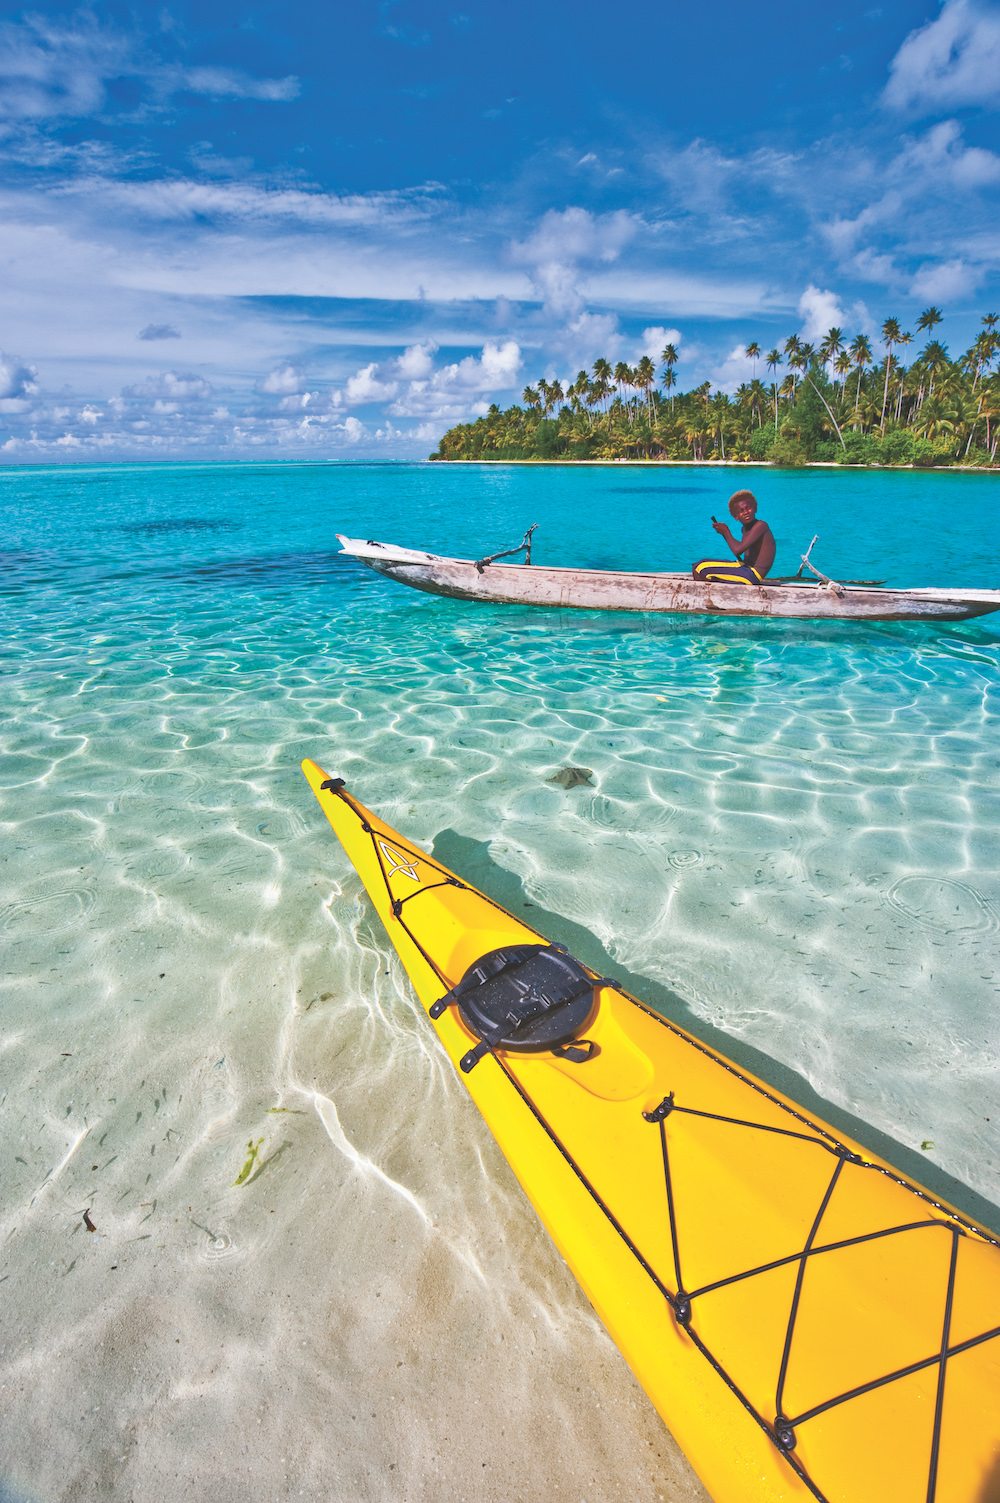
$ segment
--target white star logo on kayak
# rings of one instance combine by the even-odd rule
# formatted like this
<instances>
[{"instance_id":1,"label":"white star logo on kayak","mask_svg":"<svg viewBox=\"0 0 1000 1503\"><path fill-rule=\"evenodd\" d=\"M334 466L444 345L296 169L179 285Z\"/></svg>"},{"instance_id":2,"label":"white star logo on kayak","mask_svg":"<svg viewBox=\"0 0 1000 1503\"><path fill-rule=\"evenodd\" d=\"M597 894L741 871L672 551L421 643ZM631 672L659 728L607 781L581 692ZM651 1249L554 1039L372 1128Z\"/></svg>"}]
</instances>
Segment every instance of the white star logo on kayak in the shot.
<instances>
[{"instance_id":1,"label":"white star logo on kayak","mask_svg":"<svg viewBox=\"0 0 1000 1503\"><path fill-rule=\"evenodd\" d=\"M378 843L384 856L392 864L386 876L391 877L400 871L415 882L420 880L415 868L415 861L408 861L384 841L379 839Z\"/></svg>"}]
</instances>

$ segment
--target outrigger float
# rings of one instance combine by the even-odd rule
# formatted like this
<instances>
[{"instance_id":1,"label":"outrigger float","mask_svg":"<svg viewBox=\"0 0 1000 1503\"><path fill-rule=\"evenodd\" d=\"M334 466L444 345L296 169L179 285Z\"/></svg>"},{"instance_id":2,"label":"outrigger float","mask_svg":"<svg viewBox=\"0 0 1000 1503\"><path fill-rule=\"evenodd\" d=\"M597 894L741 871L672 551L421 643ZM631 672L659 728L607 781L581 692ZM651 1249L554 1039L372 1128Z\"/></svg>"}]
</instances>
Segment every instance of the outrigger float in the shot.
<instances>
[{"instance_id":1,"label":"outrigger float","mask_svg":"<svg viewBox=\"0 0 1000 1503\"><path fill-rule=\"evenodd\" d=\"M809 561L812 543L802 562L816 577L769 579L759 586L699 581L684 572L632 572L545 566L531 563L531 528L518 548L477 560L438 555L376 541L337 536L343 551L379 573L418 590L448 597L484 602L595 610L708 614L807 619L916 620L957 621L1000 610L1000 589L886 588L881 581L835 581L820 573ZM524 565L497 562L523 551L527 554Z\"/></svg>"}]
</instances>

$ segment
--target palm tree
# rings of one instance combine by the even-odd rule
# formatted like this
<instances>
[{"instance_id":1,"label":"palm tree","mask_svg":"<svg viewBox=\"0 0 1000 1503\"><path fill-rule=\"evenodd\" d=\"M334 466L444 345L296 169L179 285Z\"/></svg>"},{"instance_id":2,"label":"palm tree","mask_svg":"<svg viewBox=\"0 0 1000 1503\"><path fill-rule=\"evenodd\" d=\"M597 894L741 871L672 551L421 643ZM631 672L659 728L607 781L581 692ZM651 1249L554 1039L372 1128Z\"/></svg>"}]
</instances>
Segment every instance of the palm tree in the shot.
<instances>
[{"instance_id":1,"label":"palm tree","mask_svg":"<svg viewBox=\"0 0 1000 1503\"><path fill-rule=\"evenodd\" d=\"M608 409L607 400L610 394L612 370L609 362L605 358L601 357L594 362L593 370L597 400L604 402L605 416L608 417Z\"/></svg>"},{"instance_id":2,"label":"palm tree","mask_svg":"<svg viewBox=\"0 0 1000 1503\"><path fill-rule=\"evenodd\" d=\"M971 400L958 393L949 414L952 424L952 430L960 445L963 438L966 441L963 457L968 455L972 445L980 414L979 410L973 408Z\"/></svg>"},{"instance_id":3,"label":"palm tree","mask_svg":"<svg viewBox=\"0 0 1000 1503\"><path fill-rule=\"evenodd\" d=\"M896 411L896 418L897 424L900 420L905 381L906 371L900 365L900 380ZM904 347L912 342L914 336L910 333L905 331L900 333L896 341L899 346Z\"/></svg>"},{"instance_id":4,"label":"palm tree","mask_svg":"<svg viewBox=\"0 0 1000 1503\"><path fill-rule=\"evenodd\" d=\"M761 354L759 343L754 342L746 346L745 357L753 361L753 376L756 380L756 363Z\"/></svg>"},{"instance_id":5,"label":"palm tree","mask_svg":"<svg viewBox=\"0 0 1000 1503\"><path fill-rule=\"evenodd\" d=\"M526 405L533 408L540 407L540 396L539 391L527 385L522 394L522 399Z\"/></svg>"},{"instance_id":6,"label":"palm tree","mask_svg":"<svg viewBox=\"0 0 1000 1503\"><path fill-rule=\"evenodd\" d=\"M870 343L866 335L860 334L855 337L850 347L850 352L852 359L852 364L856 366L858 371L858 382L855 407L855 413L857 413L860 401L861 378L864 365L870 363L872 358L872 352Z\"/></svg>"},{"instance_id":7,"label":"palm tree","mask_svg":"<svg viewBox=\"0 0 1000 1503\"><path fill-rule=\"evenodd\" d=\"M804 372L808 364L807 346L803 346L796 338L794 347L788 353L788 364L790 372ZM793 403L795 395L795 375L792 379L793 383L792 389Z\"/></svg>"},{"instance_id":8,"label":"palm tree","mask_svg":"<svg viewBox=\"0 0 1000 1503\"><path fill-rule=\"evenodd\" d=\"M667 344L661 354L661 358L666 368L662 377L662 383L666 391L671 392L671 411L673 411L674 401L672 389L677 382L673 368L678 360L678 353L674 344Z\"/></svg>"},{"instance_id":9,"label":"palm tree","mask_svg":"<svg viewBox=\"0 0 1000 1503\"><path fill-rule=\"evenodd\" d=\"M930 342L925 348L920 358L923 365L930 373L930 381L929 396L933 395L936 374L950 364L947 349L937 340Z\"/></svg>"},{"instance_id":10,"label":"palm tree","mask_svg":"<svg viewBox=\"0 0 1000 1503\"><path fill-rule=\"evenodd\" d=\"M922 313L917 322L917 328L918 332L929 332L938 324L942 321L943 315L941 311L936 306L931 306Z\"/></svg>"},{"instance_id":11,"label":"palm tree","mask_svg":"<svg viewBox=\"0 0 1000 1503\"><path fill-rule=\"evenodd\" d=\"M940 398L929 397L920 411L920 419L914 430L917 436L925 437L932 441L940 435L952 431L953 426Z\"/></svg>"},{"instance_id":12,"label":"palm tree","mask_svg":"<svg viewBox=\"0 0 1000 1503\"><path fill-rule=\"evenodd\" d=\"M990 452L992 464L995 460L995 456L997 444L995 440L992 441L991 426L993 420L1000 416L1000 391L995 377L983 384L984 388L980 415L986 418L986 447Z\"/></svg>"},{"instance_id":13,"label":"palm tree","mask_svg":"<svg viewBox=\"0 0 1000 1503\"><path fill-rule=\"evenodd\" d=\"M823 364L828 364L844 351L843 332L839 327L831 327L819 346L819 357Z\"/></svg>"},{"instance_id":14,"label":"palm tree","mask_svg":"<svg viewBox=\"0 0 1000 1503\"><path fill-rule=\"evenodd\" d=\"M558 403L562 401L565 395L561 385L557 380L550 384L543 379L538 381L538 389L545 418L547 419Z\"/></svg>"},{"instance_id":15,"label":"palm tree","mask_svg":"<svg viewBox=\"0 0 1000 1503\"><path fill-rule=\"evenodd\" d=\"M655 384L656 372L652 359L646 354L640 360L634 373L635 383L645 394L648 420L651 426L653 420L650 389Z\"/></svg>"},{"instance_id":16,"label":"palm tree","mask_svg":"<svg viewBox=\"0 0 1000 1503\"><path fill-rule=\"evenodd\" d=\"M834 368L835 374L843 378L845 393L846 391L846 377L853 365L853 362L850 355L846 350L842 349L837 355L834 364Z\"/></svg>"},{"instance_id":17,"label":"palm tree","mask_svg":"<svg viewBox=\"0 0 1000 1503\"><path fill-rule=\"evenodd\" d=\"M893 345L900 343L901 331L898 320L894 318L889 318L884 321L882 328L882 338L887 350L884 389L881 419L881 427L883 438L885 431L885 413L887 402L890 364Z\"/></svg>"},{"instance_id":18,"label":"palm tree","mask_svg":"<svg viewBox=\"0 0 1000 1503\"><path fill-rule=\"evenodd\" d=\"M726 392L719 391L711 399L711 406L714 410L714 428L720 444L722 458L726 459L725 448L725 421L730 403ZM709 404L706 398L706 408Z\"/></svg>"},{"instance_id":19,"label":"palm tree","mask_svg":"<svg viewBox=\"0 0 1000 1503\"><path fill-rule=\"evenodd\" d=\"M567 389L567 395L570 399L575 412L587 412L587 402L589 390L589 377L587 371L580 369L575 380Z\"/></svg>"},{"instance_id":20,"label":"palm tree","mask_svg":"<svg viewBox=\"0 0 1000 1503\"><path fill-rule=\"evenodd\" d=\"M819 362L819 358L812 345L799 343L795 353L789 357L789 365L801 370L803 375L803 380L808 382L820 399L842 446L846 451L846 444L840 427L824 393L813 378L814 374L820 374L816 368Z\"/></svg>"},{"instance_id":21,"label":"palm tree","mask_svg":"<svg viewBox=\"0 0 1000 1503\"><path fill-rule=\"evenodd\" d=\"M624 387L631 385L632 370L626 362L619 360L614 369L614 379L618 387L619 400L625 407L624 394ZM629 425L632 425L631 411L629 407Z\"/></svg>"},{"instance_id":22,"label":"palm tree","mask_svg":"<svg viewBox=\"0 0 1000 1503\"><path fill-rule=\"evenodd\" d=\"M766 356L766 364L772 375L772 394L774 405L774 424L776 432L778 425L777 385L774 378L776 370L783 362L782 356L776 346Z\"/></svg>"},{"instance_id":23,"label":"palm tree","mask_svg":"<svg viewBox=\"0 0 1000 1503\"><path fill-rule=\"evenodd\" d=\"M795 369L794 363L794 359L800 346L800 341L797 335L792 334L785 342L784 347L784 354L788 359L789 369ZM793 376L792 391L794 397L795 383Z\"/></svg>"}]
</instances>

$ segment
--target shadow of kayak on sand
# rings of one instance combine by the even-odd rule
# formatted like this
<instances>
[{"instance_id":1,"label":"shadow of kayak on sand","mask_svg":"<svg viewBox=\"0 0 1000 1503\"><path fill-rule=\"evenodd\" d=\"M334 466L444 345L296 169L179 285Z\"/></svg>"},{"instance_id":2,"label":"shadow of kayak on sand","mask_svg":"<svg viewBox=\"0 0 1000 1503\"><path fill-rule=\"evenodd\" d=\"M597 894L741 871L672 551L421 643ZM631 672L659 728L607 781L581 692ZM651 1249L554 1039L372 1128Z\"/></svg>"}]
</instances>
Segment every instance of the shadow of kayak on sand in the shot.
<instances>
[{"instance_id":1,"label":"shadow of kayak on sand","mask_svg":"<svg viewBox=\"0 0 1000 1503\"><path fill-rule=\"evenodd\" d=\"M576 958L599 975L611 976L642 1002L834 1128L878 1155L917 1183L996 1233L1000 1233L1000 1208L910 1148L820 1096L801 1075L752 1046L698 1018L679 995L655 981L626 969L611 957L597 938L585 927L530 901L518 876L493 862L487 845L446 829L434 838L433 857L539 931L551 941L565 945Z\"/></svg>"}]
</instances>

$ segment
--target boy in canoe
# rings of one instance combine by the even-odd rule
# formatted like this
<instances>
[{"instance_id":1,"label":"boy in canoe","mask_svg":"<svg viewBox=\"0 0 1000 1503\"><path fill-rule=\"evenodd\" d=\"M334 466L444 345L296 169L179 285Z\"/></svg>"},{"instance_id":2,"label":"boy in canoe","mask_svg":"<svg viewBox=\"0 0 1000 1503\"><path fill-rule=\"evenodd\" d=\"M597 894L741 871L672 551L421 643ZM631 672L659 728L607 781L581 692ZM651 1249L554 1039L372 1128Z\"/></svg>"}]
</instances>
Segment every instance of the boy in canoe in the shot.
<instances>
[{"instance_id":1,"label":"boy in canoe","mask_svg":"<svg viewBox=\"0 0 1000 1503\"><path fill-rule=\"evenodd\" d=\"M740 490L733 495L729 503L729 512L742 526L742 535L739 541L734 537L727 524L712 519L714 529L727 543L735 558L724 560L709 558L696 562L691 573L696 580L760 585L774 563L776 547L773 535L767 523L756 518L757 501L749 490Z\"/></svg>"}]
</instances>

